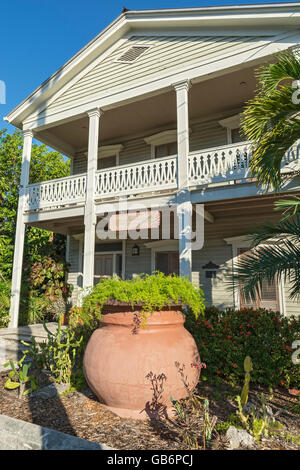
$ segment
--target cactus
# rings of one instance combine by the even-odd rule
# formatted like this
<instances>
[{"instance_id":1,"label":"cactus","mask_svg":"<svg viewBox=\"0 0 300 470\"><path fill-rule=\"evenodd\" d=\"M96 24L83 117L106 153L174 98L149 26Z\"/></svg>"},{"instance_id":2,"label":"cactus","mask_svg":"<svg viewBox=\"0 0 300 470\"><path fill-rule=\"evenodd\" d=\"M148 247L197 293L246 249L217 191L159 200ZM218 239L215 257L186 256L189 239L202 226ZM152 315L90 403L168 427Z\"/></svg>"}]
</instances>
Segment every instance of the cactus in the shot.
<instances>
[{"instance_id":1,"label":"cactus","mask_svg":"<svg viewBox=\"0 0 300 470\"><path fill-rule=\"evenodd\" d=\"M249 388L250 380L250 373L253 369L251 358L248 356L245 357L244 363L245 379L244 384L241 395L241 403L242 407L246 405L248 401Z\"/></svg>"}]
</instances>

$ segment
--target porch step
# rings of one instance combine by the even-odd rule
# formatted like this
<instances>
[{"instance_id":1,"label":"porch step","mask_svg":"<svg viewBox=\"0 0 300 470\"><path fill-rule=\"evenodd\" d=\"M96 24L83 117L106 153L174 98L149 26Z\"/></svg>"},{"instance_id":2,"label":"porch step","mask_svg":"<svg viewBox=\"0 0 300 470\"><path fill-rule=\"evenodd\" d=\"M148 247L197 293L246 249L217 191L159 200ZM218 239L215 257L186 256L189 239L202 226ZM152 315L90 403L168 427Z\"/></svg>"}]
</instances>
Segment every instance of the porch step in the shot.
<instances>
[{"instance_id":1,"label":"porch step","mask_svg":"<svg viewBox=\"0 0 300 470\"><path fill-rule=\"evenodd\" d=\"M0 372L7 371L10 369L2 366L10 360L17 361L22 358L24 352L28 347L20 342L23 341L30 343L33 335L39 344L47 339L47 333L42 324L36 324L32 325L24 326L16 328L0 328ZM57 322L46 323L47 328L54 334L57 330Z\"/></svg>"}]
</instances>

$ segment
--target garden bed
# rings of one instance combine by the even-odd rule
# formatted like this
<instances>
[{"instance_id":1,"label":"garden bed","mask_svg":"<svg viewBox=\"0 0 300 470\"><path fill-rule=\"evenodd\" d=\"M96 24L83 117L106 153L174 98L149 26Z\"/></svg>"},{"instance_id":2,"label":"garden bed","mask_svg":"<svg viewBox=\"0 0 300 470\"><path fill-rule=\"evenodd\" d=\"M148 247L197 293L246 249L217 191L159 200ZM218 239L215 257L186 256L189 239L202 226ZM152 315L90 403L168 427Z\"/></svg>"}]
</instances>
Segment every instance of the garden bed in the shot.
<instances>
[{"instance_id":1,"label":"garden bed","mask_svg":"<svg viewBox=\"0 0 300 470\"><path fill-rule=\"evenodd\" d=\"M7 374L1 374L0 379L0 413L12 417L43 426L95 442L106 444L117 449L136 450L173 450L188 449L178 434L178 429L165 419L158 421L144 421L120 418L103 407L91 391L87 388L59 397L50 398L46 400L27 396L18 399L18 392L14 390L9 391L3 388L7 378ZM228 421L228 416L235 413L236 407L234 397L237 392L225 384L214 386L202 382L199 386L199 395L207 397L209 401L211 414L217 416L219 425ZM280 411L280 421L286 426L286 432L294 436L300 436L300 414L295 413L291 410L297 404L297 398L292 396L284 389L277 389L270 403L274 413ZM280 437L263 438L256 449L300 449L300 444L288 441ZM253 387L250 396L250 400L256 391L268 393L267 389ZM39 375L40 384L47 385L51 379Z\"/></svg>"}]
</instances>

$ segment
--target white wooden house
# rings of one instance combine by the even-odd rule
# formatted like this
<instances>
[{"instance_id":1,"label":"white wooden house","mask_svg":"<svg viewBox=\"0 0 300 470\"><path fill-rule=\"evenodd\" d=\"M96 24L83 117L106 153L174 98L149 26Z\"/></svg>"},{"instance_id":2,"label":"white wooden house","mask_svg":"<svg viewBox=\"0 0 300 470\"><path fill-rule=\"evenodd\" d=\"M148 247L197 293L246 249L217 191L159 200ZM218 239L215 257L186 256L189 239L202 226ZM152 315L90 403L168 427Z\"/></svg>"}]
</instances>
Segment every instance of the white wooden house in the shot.
<instances>
[{"instance_id":1,"label":"white wooden house","mask_svg":"<svg viewBox=\"0 0 300 470\"><path fill-rule=\"evenodd\" d=\"M252 143L244 141L240 131L240 114L247 100L254 96L256 84L254 71L259 65L271 60L274 54L300 44L300 3L136 11L125 11L119 17L56 72L7 116L6 120L24 132L23 159L12 285L11 324L17 325L25 228L26 224L68 235L67 258L70 264L69 281L74 284L73 302L79 302L79 288L92 286L101 276L119 275L128 278L140 273L150 273L156 269L188 275L193 281L203 286L207 303L222 307L239 307L244 304L238 289L230 291L225 281L227 272L249 246L247 236L258 223L277 220L279 215L273 211L274 194L257 187L248 169ZM128 211L154 207L159 213L172 204L179 208L179 238L172 234L168 241L160 236L146 240L117 237L110 240L99 240L94 229L104 213L115 213L115 202L127 203ZM70 157L72 163L70 177L29 185L31 146L33 137ZM288 283L279 280L272 286L266 285L257 304L276 309L287 315L300 313L300 305L288 298ZM204 205L204 247L194 250L186 234L187 225L191 227L198 204ZM292 172L299 167L299 147L296 143L285 156L284 171ZM300 191L300 179L294 176L284 188L285 194Z\"/></svg>"}]
</instances>

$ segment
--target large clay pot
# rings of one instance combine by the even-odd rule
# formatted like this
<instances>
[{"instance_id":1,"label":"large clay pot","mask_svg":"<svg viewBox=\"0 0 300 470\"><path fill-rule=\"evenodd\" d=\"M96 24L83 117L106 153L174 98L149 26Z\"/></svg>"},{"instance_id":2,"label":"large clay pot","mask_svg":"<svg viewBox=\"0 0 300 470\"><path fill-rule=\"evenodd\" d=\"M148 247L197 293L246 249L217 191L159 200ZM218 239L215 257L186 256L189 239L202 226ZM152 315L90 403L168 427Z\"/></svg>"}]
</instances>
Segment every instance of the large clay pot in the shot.
<instances>
[{"instance_id":1,"label":"large clay pot","mask_svg":"<svg viewBox=\"0 0 300 470\"><path fill-rule=\"evenodd\" d=\"M101 327L94 332L89 341L84 356L84 370L87 381L90 387L99 399L101 403L120 416L141 419L149 417L156 417L162 413L170 415L172 406L170 398L177 400L186 397L188 393L188 389L192 390L196 385L199 379L200 369L200 359L196 344L192 336L184 327L185 316L181 313L181 307L177 306L152 313L147 319L147 328L139 328L135 332L136 320L141 310L131 311L128 306L115 306L109 305L107 310L115 313L102 313Z\"/></svg>"}]
</instances>

